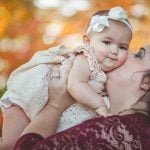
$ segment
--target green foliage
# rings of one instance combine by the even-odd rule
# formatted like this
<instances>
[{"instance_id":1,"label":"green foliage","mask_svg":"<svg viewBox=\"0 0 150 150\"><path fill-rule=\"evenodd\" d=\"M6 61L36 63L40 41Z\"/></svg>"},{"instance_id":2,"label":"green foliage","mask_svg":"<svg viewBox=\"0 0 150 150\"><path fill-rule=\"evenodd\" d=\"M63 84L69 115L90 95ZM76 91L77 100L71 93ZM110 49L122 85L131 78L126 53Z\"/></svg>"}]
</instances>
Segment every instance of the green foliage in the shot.
<instances>
[{"instance_id":1,"label":"green foliage","mask_svg":"<svg viewBox=\"0 0 150 150\"><path fill-rule=\"evenodd\" d=\"M2 97L2 96L6 90L7 89L6 86L4 88L0 88L0 97Z\"/></svg>"}]
</instances>

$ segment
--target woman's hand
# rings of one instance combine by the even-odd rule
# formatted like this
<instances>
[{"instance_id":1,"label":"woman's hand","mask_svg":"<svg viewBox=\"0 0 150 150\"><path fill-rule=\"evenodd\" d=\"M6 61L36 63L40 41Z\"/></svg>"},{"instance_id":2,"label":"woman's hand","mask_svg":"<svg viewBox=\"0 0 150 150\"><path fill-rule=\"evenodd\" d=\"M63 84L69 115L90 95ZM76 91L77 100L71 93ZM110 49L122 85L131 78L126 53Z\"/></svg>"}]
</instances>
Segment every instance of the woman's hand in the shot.
<instances>
[{"instance_id":1,"label":"woman's hand","mask_svg":"<svg viewBox=\"0 0 150 150\"><path fill-rule=\"evenodd\" d=\"M53 67L53 70L51 74L50 73L49 84L49 101L48 105L52 105L51 104L59 108L62 112L68 108L68 107L74 103L74 100L69 93L67 89L67 84L68 76L72 66L74 58L74 55L70 57L65 64L63 68L63 71L60 76L60 69L58 68Z\"/></svg>"},{"instance_id":2,"label":"woman's hand","mask_svg":"<svg viewBox=\"0 0 150 150\"><path fill-rule=\"evenodd\" d=\"M44 138L50 135L55 133L58 125L59 123L60 117L64 110L68 107L74 103L74 101L72 97L70 95L67 90L67 80L72 64L73 60L71 59L69 59L60 78L59 74L58 69L54 69L54 70L50 76L49 79L49 93L50 99L48 103L37 115L26 128L23 132L22 135L27 133L34 132L39 134L43 136Z\"/></svg>"}]
</instances>

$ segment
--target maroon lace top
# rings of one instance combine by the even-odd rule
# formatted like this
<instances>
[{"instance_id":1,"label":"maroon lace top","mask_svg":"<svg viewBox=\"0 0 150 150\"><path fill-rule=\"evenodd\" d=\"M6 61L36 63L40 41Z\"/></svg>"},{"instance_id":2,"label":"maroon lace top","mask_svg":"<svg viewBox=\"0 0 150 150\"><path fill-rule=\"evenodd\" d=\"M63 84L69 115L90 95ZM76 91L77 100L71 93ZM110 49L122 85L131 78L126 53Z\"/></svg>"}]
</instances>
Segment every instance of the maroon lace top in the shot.
<instances>
[{"instance_id":1,"label":"maroon lace top","mask_svg":"<svg viewBox=\"0 0 150 150\"><path fill-rule=\"evenodd\" d=\"M150 118L146 116L135 114L137 115L133 114L132 115L116 116L106 117L108 118L101 117L97 117L93 119L88 120L84 122L83 123L61 132L56 134L52 135L45 139L41 136L38 134L34 133L30 133L23 136L18 140L15 146L14 150L149 150L150 148Z\"/></svg>"}]
</instances>

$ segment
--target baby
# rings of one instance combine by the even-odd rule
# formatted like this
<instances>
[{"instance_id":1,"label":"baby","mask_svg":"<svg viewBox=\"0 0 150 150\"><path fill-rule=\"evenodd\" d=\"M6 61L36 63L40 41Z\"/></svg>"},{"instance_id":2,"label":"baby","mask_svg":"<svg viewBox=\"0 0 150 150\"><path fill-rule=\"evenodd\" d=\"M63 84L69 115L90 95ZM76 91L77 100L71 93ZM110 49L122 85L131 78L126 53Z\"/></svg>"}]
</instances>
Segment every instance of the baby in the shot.
<instances>
[{"instance_id":1,"label":"baby","mask_svg":"<svg viewBox=\"0 0 150 150\"><path fill-rule=\"evenodd\" d=\"M96 116L97 114L100 115L107 116L110 107L110 103L108 97L103 96L103 92L105 84L107 77L105 73L109 72L123 64L127 57L128 53L129 44L132 38L132 28L123 9L119 7L114 7L113 9L107 10L97 12L92 16L87 29L87 34L83 36L83 40L85 45L79 47L75 50L78 54L75 59L71 70L68 79L68 90L72 96L77 102L67 109L63 114L61 118L58 130L59 131L63 130L80 123L81 122Z\"/></svg>"},{"instance_id":2,"label":"baby","mask_svg":"<svg viewBox=\"0 0 150 150\"><path fill-rule=\"evenodd\" d=\"M68 78L68 90L73 98L77 101L64 112L61 118L59 127L57 131L60 131L70 127L97 115L107 116L110 107L110 103L108 99L102 95L107 79L106 73L122 65L127 58L129 45L132 38L132 28L123 9L120 7L115 7L109 10L99 11L92 16L88 25L87 34L83 36L84 45L78 47L72 52L75 56L74 62ZM0 145L4 145L6 143L10 143L9 139L14 139L14 141L20 136L26 127L33 122L35 117L48 102L48 76L50 73L52 67L60 67L60 75L56 77L61 77L65 65L70 57L67 50L64 46L56 46L58 47L51 48L45 51L38 52L33 56L31 60L14 71L10 76L7 86L7 90L0 101L3 114L4 114L4 119L2 135L2 141ZM15 116L20 122L20 126L15 125ZM55 104L49 103L53 107L60 107Z\"/></svg>"}]
</instances>

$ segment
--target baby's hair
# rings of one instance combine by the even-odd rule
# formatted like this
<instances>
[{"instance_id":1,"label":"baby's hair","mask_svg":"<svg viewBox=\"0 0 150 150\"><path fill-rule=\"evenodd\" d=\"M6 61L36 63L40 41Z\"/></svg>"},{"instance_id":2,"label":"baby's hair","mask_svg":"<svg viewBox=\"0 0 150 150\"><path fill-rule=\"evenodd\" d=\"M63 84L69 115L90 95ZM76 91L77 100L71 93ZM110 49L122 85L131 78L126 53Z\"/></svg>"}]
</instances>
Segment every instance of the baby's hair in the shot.
<instances>
[{"instance_id":1,"label":"baby's hair","mask_svg":"<svg viewBox=\"0 0 150 150\"><path fill-rule=\"evenodd\" d=\"M100 10L94 13L90 18L88 22L86 30L87 29L88 29L90 25L92 17L97 15L102 16L108 16L108 14L110 10L111 9L106 9L108 10ZM131 26L132 26L128 19L125 19L126 22Z\"/></svg>"},{"instance_id":2,"label":"baby's hair","mask_svg":"<svg viewBox=\"0 0 150 150\"><path fill-rule=\"evenodd\" d=\"M104 15L108 15L109 9L107 10L100 10L94 13L92 16L99 15L103 16Z\"/></svg>"}]
</instances>

